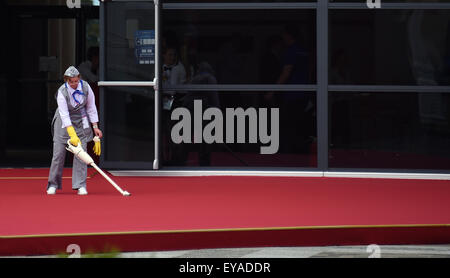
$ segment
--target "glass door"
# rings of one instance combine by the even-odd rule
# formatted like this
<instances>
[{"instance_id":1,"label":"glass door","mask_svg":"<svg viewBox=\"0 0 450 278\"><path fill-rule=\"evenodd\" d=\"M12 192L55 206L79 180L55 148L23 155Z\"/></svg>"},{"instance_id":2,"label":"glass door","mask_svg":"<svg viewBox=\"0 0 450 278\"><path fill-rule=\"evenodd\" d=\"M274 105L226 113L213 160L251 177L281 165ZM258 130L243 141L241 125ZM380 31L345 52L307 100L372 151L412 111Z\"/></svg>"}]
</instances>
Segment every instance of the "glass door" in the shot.
<instances>
[{"instance_id":1,"label":"glass door","mask_svg":"<svg viewBox=\"0 0 450 278\"><path fill-rule=\"evenodd\" d=\"M100 51L100 113L101 123L104 133L104 154L100 162L103 167L126 169L159 169L158 146L158 123L159 111L158 70L159 66L158 49L158 35L159 5L158 1L113 1L111 2L101 2L100 23L101 42Z\"/></svg>"}]
</instances>

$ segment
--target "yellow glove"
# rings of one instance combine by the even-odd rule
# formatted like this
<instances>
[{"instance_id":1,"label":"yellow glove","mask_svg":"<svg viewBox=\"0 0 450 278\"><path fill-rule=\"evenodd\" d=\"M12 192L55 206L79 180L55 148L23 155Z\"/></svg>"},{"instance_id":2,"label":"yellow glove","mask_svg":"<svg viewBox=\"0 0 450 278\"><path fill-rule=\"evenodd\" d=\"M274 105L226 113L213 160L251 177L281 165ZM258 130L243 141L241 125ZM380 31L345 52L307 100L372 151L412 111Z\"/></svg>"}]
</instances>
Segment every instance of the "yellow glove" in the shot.
<instances>
[{"instance_id":1,"label":"yellow glove","mask_svg":"<svg viewBox=\"0 0 450 278\"><path fill-rule=\"evenodd\" d=\"M73 146L77 147L80 142L80 140L77 135L73 126L69 126L66 129L68 134L69 134L70 138L70 142Z\"/></svg>"},{"instance_id":2,"label":"yellow glove","mask_svg":"<svg viewBox=\"0 0 450 278\"><path fill-rule=\"evenodd\" d=\"M98 156L100 156L101 152L101 145L100 140L96 135L93 140L95 143L93 149L94 153Z\"/></svg>"}]
</instances>

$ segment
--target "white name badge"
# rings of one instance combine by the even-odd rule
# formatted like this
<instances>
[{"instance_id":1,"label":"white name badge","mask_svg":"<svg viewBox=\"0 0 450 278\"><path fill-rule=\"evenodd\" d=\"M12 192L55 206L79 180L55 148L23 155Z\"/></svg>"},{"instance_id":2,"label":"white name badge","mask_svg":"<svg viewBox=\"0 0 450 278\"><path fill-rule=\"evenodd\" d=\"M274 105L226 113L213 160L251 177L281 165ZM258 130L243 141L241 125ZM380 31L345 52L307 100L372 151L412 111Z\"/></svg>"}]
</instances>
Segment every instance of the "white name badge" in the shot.
<instances>
[{"instance_id":1,"label":"white name badge","mask_svg":"<svg viewBox=\"0 0 450 278\"><path fill-rule=\"evenodd\" d=\"M89 122L87 117L82 117L83 128L85 129L89 128Z\"/></svg>"}]
</instances>

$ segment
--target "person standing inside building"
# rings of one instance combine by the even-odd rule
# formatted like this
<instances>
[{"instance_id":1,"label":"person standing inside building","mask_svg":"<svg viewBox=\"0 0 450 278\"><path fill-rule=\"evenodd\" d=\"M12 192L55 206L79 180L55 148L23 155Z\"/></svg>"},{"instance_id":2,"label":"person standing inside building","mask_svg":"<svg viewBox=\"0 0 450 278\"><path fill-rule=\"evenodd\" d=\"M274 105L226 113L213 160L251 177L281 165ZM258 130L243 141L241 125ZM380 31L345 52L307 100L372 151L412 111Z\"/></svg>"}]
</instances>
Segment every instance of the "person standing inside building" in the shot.
<instances>
[{"instance_id":1,"label":"person standing inside building","mask_svg":"<svg viewBox=\"0 0 450 278\"><path fill-rule=\"evenodd\" d=\"M95 105L95 96L88 82L81 80L81 75L75 67L71 66L64 72L64 79L65 83L58 89L56 97L58 106L52 121L53 149L53 156L50 169L47 187L47 194L52 195L56 193L56 190L62 188L62 176L66 152L65 146L70 138L70 143L76 147L80 143L85 151L87 143L93 140L93 134L102 139L102 132L98 127L98 116L97 109ZM87 175L87 165L74 155L72 174L72 189L77 190L79 195L87 195L86 185ZM94 148L94 152L98 157L101 153L101 149L100 142L95 142Z\"/></svg>"},{"instance_id":2,"label":"person standing inside building","mask_svg":"<svg viewBox=\"0 0 450 278\"><path fill-rule=\"evenodd\" d=\"M313 120L314 106L311 94L300 92L290 92L283 94L280 110L281 126L281 132L283 140L280 145L280 151L290 153L306 153L310 152L311 136L314 133L312 124ZM286 48L282 60L281 72L276 83L293 85L304 84L308 84L309 64L309 55L302 44L300 28L294 24L288 24L283 30L281 36Z\"/></svg>"},{"instance_id":3,"label":"person standing inside building","mask_svg":"<svg viewBox=\"0 0 450 278\"><path fill-rule=\"evenodd\" d=\"M171 141L171 128L173 127L173 123L171 120L171 113L179 104L179 99L183 97L184 93L179 91L167 90L165 89L163 93L163 128L162 128L164 140L168 143L162 152L167 165L174 163L174 152L178 147ZM186 83L186 71L184 66L178 58L177 46L167 44L163 50L162 56L163 60L163 75L162 81L163 87L174 85L181 85Z\"/></svg>"},{"instance_id":4,"label":"person standing inside building","mask_svg":"<svg viewBox=\"0 0 450 278\"><path fill-rule=\"evenodd\" d=\"M180 85L186 83L186 71L184 66L178 58L177 48L174 46L167 46L167 48L163 50L163 76L162 80L163 86ZM176 91L165 90L163 98L163 106L165 110L172 110L173 101L175 97Z\"/></svg>"}]
</instances>

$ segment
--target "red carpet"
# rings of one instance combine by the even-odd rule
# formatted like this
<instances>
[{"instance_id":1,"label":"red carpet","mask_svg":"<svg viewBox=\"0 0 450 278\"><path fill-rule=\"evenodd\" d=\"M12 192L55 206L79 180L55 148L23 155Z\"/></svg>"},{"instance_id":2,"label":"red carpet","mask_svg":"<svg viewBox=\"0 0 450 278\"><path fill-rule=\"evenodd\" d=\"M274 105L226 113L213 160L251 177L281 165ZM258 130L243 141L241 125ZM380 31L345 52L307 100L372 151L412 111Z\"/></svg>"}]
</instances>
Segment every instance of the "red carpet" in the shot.
<instances>
[{"instance_id":1,"label":"red carpet","mask_svg":"<svg viewBox=\"0 0 450 278\"><path fill-rule=\"evenodd\" d=\"M124 189L133 195L125 198L99 174L88 179L89 196L79 196L71 189L70 169L66 169L63 189L52 197L45 194L47 169L1 169L0 176L0 255L49 254L64 252L67 245L73 243L79 244L83 250L90 249L100 251L112 246L124 251L165 250L231 247L367 244L415 244L450 243L450 181L434 180L355 179L341 178L255 177L111 177Z\"/></svg>"}]
</instances>

